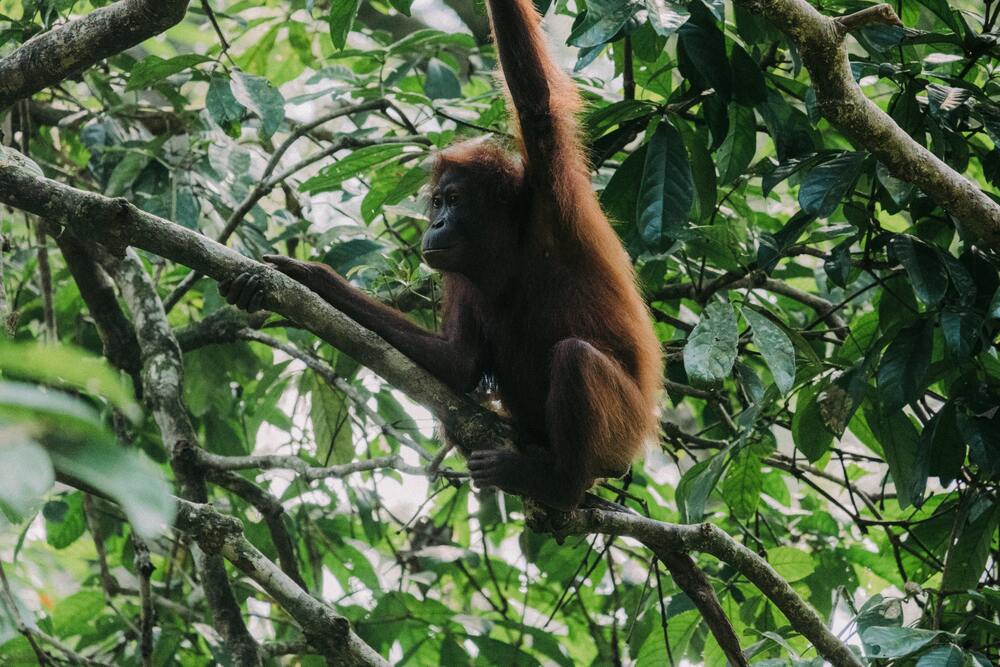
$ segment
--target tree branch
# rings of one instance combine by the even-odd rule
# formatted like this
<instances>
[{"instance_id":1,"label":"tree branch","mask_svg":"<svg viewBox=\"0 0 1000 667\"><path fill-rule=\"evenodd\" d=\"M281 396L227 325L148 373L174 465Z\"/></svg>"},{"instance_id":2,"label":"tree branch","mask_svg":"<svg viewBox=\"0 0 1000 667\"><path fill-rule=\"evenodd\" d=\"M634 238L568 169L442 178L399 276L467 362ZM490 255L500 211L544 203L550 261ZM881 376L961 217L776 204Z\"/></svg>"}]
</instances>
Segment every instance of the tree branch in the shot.
<instances>
[{"instance_id":1,"label":"tree branch","mask_svg":"<svg viewBox=\"0 0 1000 667\"><path fill-rule=\"evenodd\" d=\"M839 19L824 16L805 0L736 0L752 11L761 14L787 35L801 55L813 83L820 112L857 147L867 150L886 166L893 176L916 185L959 221L963 235L1000 250L1000 206L979 188L909 136L895 121L866 96L853 77L844 40L848 31L875 21L899 24L890 5L873 7Z\"/></svg>"},{"instance_id":2,"label":"tree branch","mask_svg":"<svg viewBox=\"0 0 1000 667\"><path fill-rule=\"evenodd\" d=\"M188 0L120 0L114 4L95 10L86 16L34 37L0 61L0 111L17 101L84 70L99 61L122 51L166 30L181 21L186 12Z\"/></svg>"},{"instance_id":3,"label":"tree branch","mask_svg":"<svg viewBox=\"0 0 1000 667\"><path fill-rule=\"evenodd\" d=\"M175 339L156 291L138 256L131 250L121 262L105 257L105 267L115 280L132 315L143 359L142 375L144 402L152 413L171 458L172 467L184 490L185 496L198 502L206 502L208 497L203 476L192 463L191 451L197 448L197 436L183 400L183 362ZM239 604L234 596L222 558L217 552L203 549L196 562L215 624L239 665L260 665L256 643L243 622Z\"/></svg>"}]
</instances>

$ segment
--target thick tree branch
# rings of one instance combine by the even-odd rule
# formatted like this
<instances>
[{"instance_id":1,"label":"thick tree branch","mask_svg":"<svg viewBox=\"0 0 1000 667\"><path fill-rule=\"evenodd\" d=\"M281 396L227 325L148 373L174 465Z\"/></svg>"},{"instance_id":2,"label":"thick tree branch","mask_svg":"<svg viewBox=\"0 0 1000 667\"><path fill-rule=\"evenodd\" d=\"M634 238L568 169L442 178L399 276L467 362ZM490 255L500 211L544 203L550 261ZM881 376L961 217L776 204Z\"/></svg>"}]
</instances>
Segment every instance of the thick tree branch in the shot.
<instances>
[{"instance_id":1,"label":"thick tree branch","mask_svg":"<svg viewBox=\"0 0 1000 667\"><path fill-rule=\"evenodd\" d=\"M188 0L120 0L113 4L96 10L86 16L34 37L8 56L0 60L0 111L15 102L83 70L101 60L122 51L166 30L179 22L186 13Z\"/></svg>"},{"instance_id":2,"label":"thick tree branch","mask_svg":"<svg viewBox=\"0 0 1000 667\"><path fill-rule=\"evenodd\" d=\"M144 401L152 413L171 458L172 467L183 488L185 497L198 502L206 502L208 497L203 476L194 465L190 452L197 448L197 435L183 400L183 364L179 349L154 286L137 255L131 249L121 261L105 258L105 267L115 280L133 317L143 361L142 377ZM222 558L217 551L202 550L195 561L217 629L225 640L238 665L257 665L261 663L256 643L244 624L239 605L233 593Z\"/></svg>"},{"instance_id":3,"label":"thick tree branch","mask_svg":"<svg viewBox=\"0 0 1000 667\"><path fill-rule=\"evenodd\" d=\"M326 657L328 664L341 666L358 665L388 665L385 661L353 632L347 619L337 614L329 607L307 593L245 538L241 524L237 519L218 513L209 505L179 500L177 524L180 529L192 534L203 550L219 553L263 588L299 624L310 643Z\"/></svg>"},{"instance_id":4,"label":"thick tree branch","mask_svg":"<svg viewBox=\"0 0 1000 667\"><path fill-rule=\"evenodd\" d=\"M817 107L824 116L857 147L867 150L886 166L893 176L916 185L959 221L962 234L995 249L1000 249L1000 206L977 186L918 143L866 96L852 75L848 54L844 41L848 30L876 21L884 23L899 23L892 8L887 5L868 9L839 19L824 16L805 0L736 0L751 10L767 18L785 33L798 50L809 73L816 93Z\"/></svg>"},{"instance_id":5,"label":"thick tree branch","mask_svg":"<svg viewBox=\"0 0 1000 667\"><path fill-rule=\"evenodd\" d=\"M239 496L257 509L264 518L273 542L281 569L301 588L307 588L299 570L294 544L284 521L284 508L280 500L271 493L248 479L232 472L217 470L209 470L206 475L207 479Z\"/></svg>"}]
</instances>

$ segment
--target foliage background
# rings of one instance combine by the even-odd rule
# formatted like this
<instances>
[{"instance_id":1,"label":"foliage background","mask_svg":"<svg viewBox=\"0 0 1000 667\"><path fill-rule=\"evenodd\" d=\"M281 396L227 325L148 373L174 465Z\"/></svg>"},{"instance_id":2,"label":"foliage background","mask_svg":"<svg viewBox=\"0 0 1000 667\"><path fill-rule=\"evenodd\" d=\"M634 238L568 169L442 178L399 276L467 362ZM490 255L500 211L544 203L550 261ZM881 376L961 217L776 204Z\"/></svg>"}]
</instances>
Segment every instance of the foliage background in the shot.
<instances>
[{"instance_id":1,"label":"foliage background","mask_svg":"<svg viewBox=\"0 0 1000 667\"><path fill-rule=\"evenodd\" d=\"M664 434L658 448L603 491L662 521L714 522L768 560L832 626L868 658L922 666L996 663L999 655L1000 365L997 342L1000 296L996 248L973 244L935 202L851 144L823 119L795 48L765 20L729 3L600 0L556 1L541 7L560 61L573 71L587 104L581 125L593 160L593 182L636 266L665 350ZM439 287L417 252L425 217L421 189L433 151L462 138L509 131L482 8L469 1L216 2L192 4L180 25L11 107L4 117L5 140L55 180L114 197L227 243L250 258L272 251L324 261L362 287L433 327ZM150 254L141 255L184 351L184 400L201 446L220 457L280 452L319 468L399 454L372 470L310 478L288 470L247 470L239 476L274 496L283 513L231 480L209 484L212 503L242 521L249 542L296 574L306 589L333 605L371 647L399 664L663 664L665 660L724 664L720 650L689 601L636 541L595 536L556 541L524 529L521 499L472 492L454 452L428 469L414 449L438 451L430 415L353 361L285 320L235 315L220 299L215 282ZM198 547L183 533L161 531L173 514L162 479L173 479L161 433L131 378L92 358L100 355L127 369L101 339L54 228L9 208L2 213L2 304L7 339L0 343L0 500L5 591L0 619L0 664L26 664L38 659L29 637L53 660L141 664L142 543L152 552L153 664L229 663L193 567ZM895 7L905 27L868 25L850 43L852 69L867 94L914 138L991 195L1000 179L996 25L1000 2L898 1ZM753 662L778 665L820 659L760 592L723 563L700 559ZM233 569L232 587L253 637L295 665L319 661L284 608ZM7 51L106 2L0 1L0 49ZM221 320L266 337L221 335L208 324ZM849 14L867 2L823 2L826 15ZM53 481L82 480L117 503ZM353 112L309 126L343 104Z\"/></svg>"}]
</instances>

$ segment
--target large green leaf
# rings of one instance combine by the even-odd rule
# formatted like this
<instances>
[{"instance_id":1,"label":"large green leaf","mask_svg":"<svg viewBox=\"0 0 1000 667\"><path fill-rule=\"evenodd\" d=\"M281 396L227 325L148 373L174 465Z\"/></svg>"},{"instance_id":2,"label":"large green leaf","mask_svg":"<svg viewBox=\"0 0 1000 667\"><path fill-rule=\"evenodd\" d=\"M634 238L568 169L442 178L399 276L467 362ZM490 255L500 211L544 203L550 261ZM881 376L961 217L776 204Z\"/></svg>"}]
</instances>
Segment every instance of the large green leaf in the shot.
<instances>
[{"instance_id":1,"label":"large green leaf","mask_svg":"<svg viewBox=\"0 0 1000 667\"><path fill-rule=\"evenodd\" d=\"M664 249L672 243L677 232L687 223L694 201L694 190L693 179L687 153L680 133L665 119L658 126L646 148L645 163L636 208L636 218L641 236L650 247Z\"/></svg>"},{"instance_id":2,"label":"large green leaf","mask_svg":"<svg viewBox=\"0 0 1000 667\"><path fill-rule=\"evenodd\" d=\"M733 43L732 48L731 59L735 84L733 92L734 100L750 107L766 102L768 94L765 79L758 63L738 44Z\"/></svg>"},{"instance_id":3,"label":"large green leaf","mask_svg":"<svg viewBox=\"0 0 1000 667\"><path fill-rule=\"evenodd\" d=\"M430 99L453 99L461 96L461 85L454 71L439 59L433 58L427 63L426 78L424 84L424 91Z\"/></svg>"},{"instance_id":4,"label":"large green leaf","mask_svg":"<svg viewBox=\"0 0 1000 667\"><path fill-rule=\"evenodd\" d=\"M817 386L808 386L798 392L792 422L792 434L795 445L811 462L816 462L828 451L834 440L834 435L824 421L819 399L823 389L828 388L829 384Z\"/></svg>"},{"instance_id":5,"label":"large green leaf","mask_svg":"<svg viewBox=\"0 0 1000 667\"><path fill-rule=\"evenodd\" d=\"M695 204L697 218L703 220L711 219L715 211L717 195L717 187L716 168L708 148L708 132L704 128L698 129L685 122L679 121L677 126L690 157L690 167L697 197Z\"/></svg>"},{"instance_id":6,"label":"large green leaf","mask_svg":"<svg viewBox=\"0 0 1000 667\"><path fill-rule=\"evenodd\" d=\"M24 430L8 428L0 432L0 516L6 515L11 522L19 522L26 518L31 510L36 508L44 494L50 489L54 481L54 476L51 463L47 454L41 446L31 440Z\"/></svg>"},{"instance_id":7,"label":"large green leaf","mask_svg":"<svg viewBox=\"0 0 1000 667\"><path fill-rule=\"evenodd\" d=\"M656 33L663 37L668 37L675 33L688 19L690 15L686 7L682 4L676 4L667 0L645 0L645 4L648 14L648 18Z\"/></svg>"},{"instance_id":8,"label":"large green leaf","mask_svg":"<svg viewBox=\"0 0 1000 667\"><path fill-rule=\"evenodd\" d=\"M57 346L33 343L0 342L0 368L9 375L75 389L104 397L134 420L139 417L139 409L134 400L131 389L121 375L110 368L104 359L95 357L83 350L66 345Z\"/></svg>"},{"instance_id":9,"label":"large green leaf","mask_svg":"<svg viewBox=\"0 0 1000 667\"><path fill-rule=\"evenodd\" d=\"M851 152L817 165L807 173L800 188L798 200L800 206L805 213L819 217L828 217L835 211L843 198L851 189L858 175L865 156L864 152Z\"/></svg>"},{"instance_id":10,"label":"large green leaf","mask_svg":"<svg viewBox=\"0 0 1000 667\"><path fill-rule=\"evenodd\" d=\"M811 574L815 568L813 557L807 552L797 548L786 546L779 546L767 550L767 559L770 564L786 581L793 582L803 579Z\"/></svg>"},{"instance_id":11,"label":"large green leaf","mask_svg":"<svg viewBox=\"0 0 1000 667\"><path fill-rule=\"evenodd\" d=\"M265 78L234 70L231 85L231 90L234 97L238 102L256 114L261 121L261 131L264 137L270 137L280 126L284 118L284 99L280 92Z\"/></svg>"},{"instance_id":12,"label":"large green leaf","mask_svg":"<svg viewBox=\"0 0 1000 667\"><path fill-rule=\"evenodd\" d=\"M334 465L350 462L354 456L354 450L351 420L346 396L340 391L333 388L314 374L311 384L311 398L310 417L313 427L316 444L316 458L323 465Z\"/></svg>"},{"instance_id":13,"label":"large green leaf","mask_svg":"<svg viewBox=\"0 0 1000 667\"><path fill-rule=\"evenodd\" d=\"M239 123L246 112L246 108L236 100L232 92L230 78L216 74L211 77L205 102L206 108L211 116L230 136L239 137L240 133Z\"/></svg>"},{"instance_id":14,"label":"large green leaf","mask_svg":"<svg viewBox=\"0 0 1000 667\"><path fill-rule=\"evenodd\" d=\"M933 348L933 321L925 318L902 330L890 344L883 355L877 374L880 399L886 410L895 410L915 400L922 394L930 365Z\"/></svg>"},{"instance_id":15,"label":"large green leaf","mask_svg":"<svg viewBox=\"0 0 1000 667\"><path fill-rule=\"evenodd\" d=\"M881 659L902 657L914 654L939 637L942 633L938 631L904 627L876 626L867 629L861 633L861 638L865 648L865 652L868 657Z\"/></svg>"},{"instance_id":16,"label":"large green leaf","mask_svg":"<svg viewBox=\"0 0 1000 667\"><path fill-rule=\"evenodd\" d=\"M150 85L167 77L194 66L212 60L209 57L197 54L182 54L166 60L155 55L149 55L133 67L125 91L131 91L149 87Z\"/></svg>"},{"instance_id":17,"label":"large green leaf","mask_svg":"<svg viewBox=\"0 0 1000 667\"><path fill-rule=\"evenodd\" d=\"M711 16L703 8L693 12L692 19L684 23L678 30L678 60L681 73L693 80L699 87L705 89L712 88L722 104L728 104L733 90L733 75L729 59L727 56L724 37Z\"/></svg>"},{"instance_id":18,"label":"large green leaf","mask_svg":"<svg viewBox=\"0 0 1000 667\"><path fill-rule=\"evenodd\" d=\"M746 107L736 104L731 104L729 110L729 129L727 134L716 154L716 161L720 177L720 185L728 185L744 174L746 169L750 164L756 152L756 123L754 111Z\"/></svg>"},{"instance_id":19,"label":"large green leaf","mask_svg":"<svg viewBox=\"0 0 1000 667\"><path fill-rule=\"evenodd\" d=\"M956 519L959 523L957 527L957 539L950 548L943 574L941 584L945 590L960 591L976 588L990 555L990 549L1000 521L1000 505L985 498L979 498L979 502L973 503L970 511L958 513Z\"/></svg>"},{"instance_id":20,"label":"large green leaf","mask_svg":"<svg viewBox=\"0 0 1000 667\"><path fill-rule=\"evenodd\" d=\"M587 7L582 19L575 24L567 40L570 45L583 48L599 46L611 40L640 8L639 4L630 0L592 0L587 3Z\"/></svg>"},{"instance_id":21,"label":"large green leaf","mask_svg":"<svg viewBox=\"0 0 1000 667\"><path fill-rule=\"evenodd\" d=\"M983 320L982 316L976 311L967 309L957 310L945 308L941 313L940 320L945 344L945 348L950 358L959 363L964 362L971 358L978 344Z\"/></svg>"},{"instance_id":22,"label":"large green leaf","mask_svg":"<svg viewBox=\"0 0 1000 667\"><path fill-rule=\"evenodd\" d=\"M775 383L782 394L786 394L794 387L795 373L795 351L792 342L781 328L764 315L749 307L745 307L741 311L751 328L754 345L763 357L772 373Z\"/></svg>"},{"instance_id":23,"label":"large green leaf","mask_svg":"<svg viewBox=\"0 0 1000 667\"><path fill-rule=\"evenodd\" d=\"M758 505L763 486L763 475L760 458L748 447L743 447L733 459L727 470L722 489L723 496L735 517L742 519L748 519L753 517Z\"/></svg>"},{"instance_id":24,"label":"large green leaf","mask_svg":"<svg viewBox=\"0 0 1000 667\"><path fill-rule=\"evenodd\" d=\"M346 39L352 28L353 24L361 5L361 0L331 0L328 17L328 21L331 40L336 50L344 49L346 43Z\"/></svg>"},{"instance_id":25,"label":"large green leaf","mask_svg":"<svg viewBox=\"0 0 1000 667\"><path fill-rule=\"evenodd\" d=\"M923 303L933 306L940 302L947 291L949 280L948 273L936 250L913 236L903 234L893 237L890 247L894 255L906 270L914 292Z\"/></svg>"},{"instance_id":26,"label":"large green leaf","mask_svg":"<svg viewBox=\"0 0 1000 667\"><path fill-rule=\"evenodd\" d=\"M921 503L929 470L929 453L921 441L920 435L910 418L901 410L888 411L877 406L866 406L864 413L868 425L882 447L885 459L895 484L900 507L904 508Z\"/></svg>"},{"instance_id":27,"label":"large green leaf","mask_svg":"<svg viewBox=\"0 0 1000 667\"><path fill-rule=\"evenodd\" d=\"M721 453L701 461L687 471L682 477L677 486L676 495L679 514L682 523L697 523L703 519L706 505L709 496L716 486L725 466L725 456Z\"/></svg>"},{"instance_id":28,"label":"large green leaf","mask_svg":"<svg viewBox=\"0 0 1000 667\"><path fill-rule=\"evenodd\" d=\"M737 354L738 332L736 316L732 306L728 303L712 302L706 307L699 322L690 334L684 347L683 356L685 369L690 380L695 384L711 386L721 384L726 378L730 377Z\"/></svg>"},{"instance_id":29,"label":"large green leaf","mask_svg":"<svg viewBox=\"0 0 1000 667\"><path fill-rule=\"evenodd\" d=\"M45 518L46 540L49 545L58 550L67 548L83 535L86 530L87 523L84 511L82 491L63 495L60 499L48 502L43 509L43 514Z\"/></svg>"},{"instance_id":30,"label":"large green leaf","mask_svg":"<svg viewBox=\"0 0 1000 667\"><path fill-rule=\"evenodd\" d=\"M949 645L935 647L922 654L918 659L915 667L964 667L966 664L966 654L957 646L950 644Z\"/></svg>"},{"instance_id":31,"label":"large green leaf","mask_svg":"<svg viewBox=\"0 0 1000 667\"><path fill-rule=\"evenodd\" d=\"M333 190L344 181L358 175L403 153L406 148L403 144L392 143L367 146L358 149L346 157L336 161L323 169L316 175L301 184L300 189L305 192L312 194Z\"/></svg>"}]
</instances>

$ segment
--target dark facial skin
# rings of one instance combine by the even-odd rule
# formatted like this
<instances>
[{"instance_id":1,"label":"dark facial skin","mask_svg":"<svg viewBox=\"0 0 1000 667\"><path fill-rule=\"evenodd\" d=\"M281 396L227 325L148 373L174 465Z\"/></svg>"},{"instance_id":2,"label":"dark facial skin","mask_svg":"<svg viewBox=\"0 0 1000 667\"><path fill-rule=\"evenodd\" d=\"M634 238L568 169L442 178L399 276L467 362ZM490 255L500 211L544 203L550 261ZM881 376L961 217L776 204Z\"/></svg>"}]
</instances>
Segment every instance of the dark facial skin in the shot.
<instances>
[{"instance_id":1,"label":"dark facial skin","mask_svg":"<svg viewBox=\"0 0 1000 667\"><path fill-rule=\"evenodd\" d=\"M489 199L495 199L477 179L475 174L458 168L450 169L443 174L432 191L430 205L430 224L423 237L422 252L428 265L438 270L464 274L471 279L488 270L500 258L510 252L515 238L514 223L510 218L509 207L496 201L490 203Z\"/></svg>"}]
</instances>

